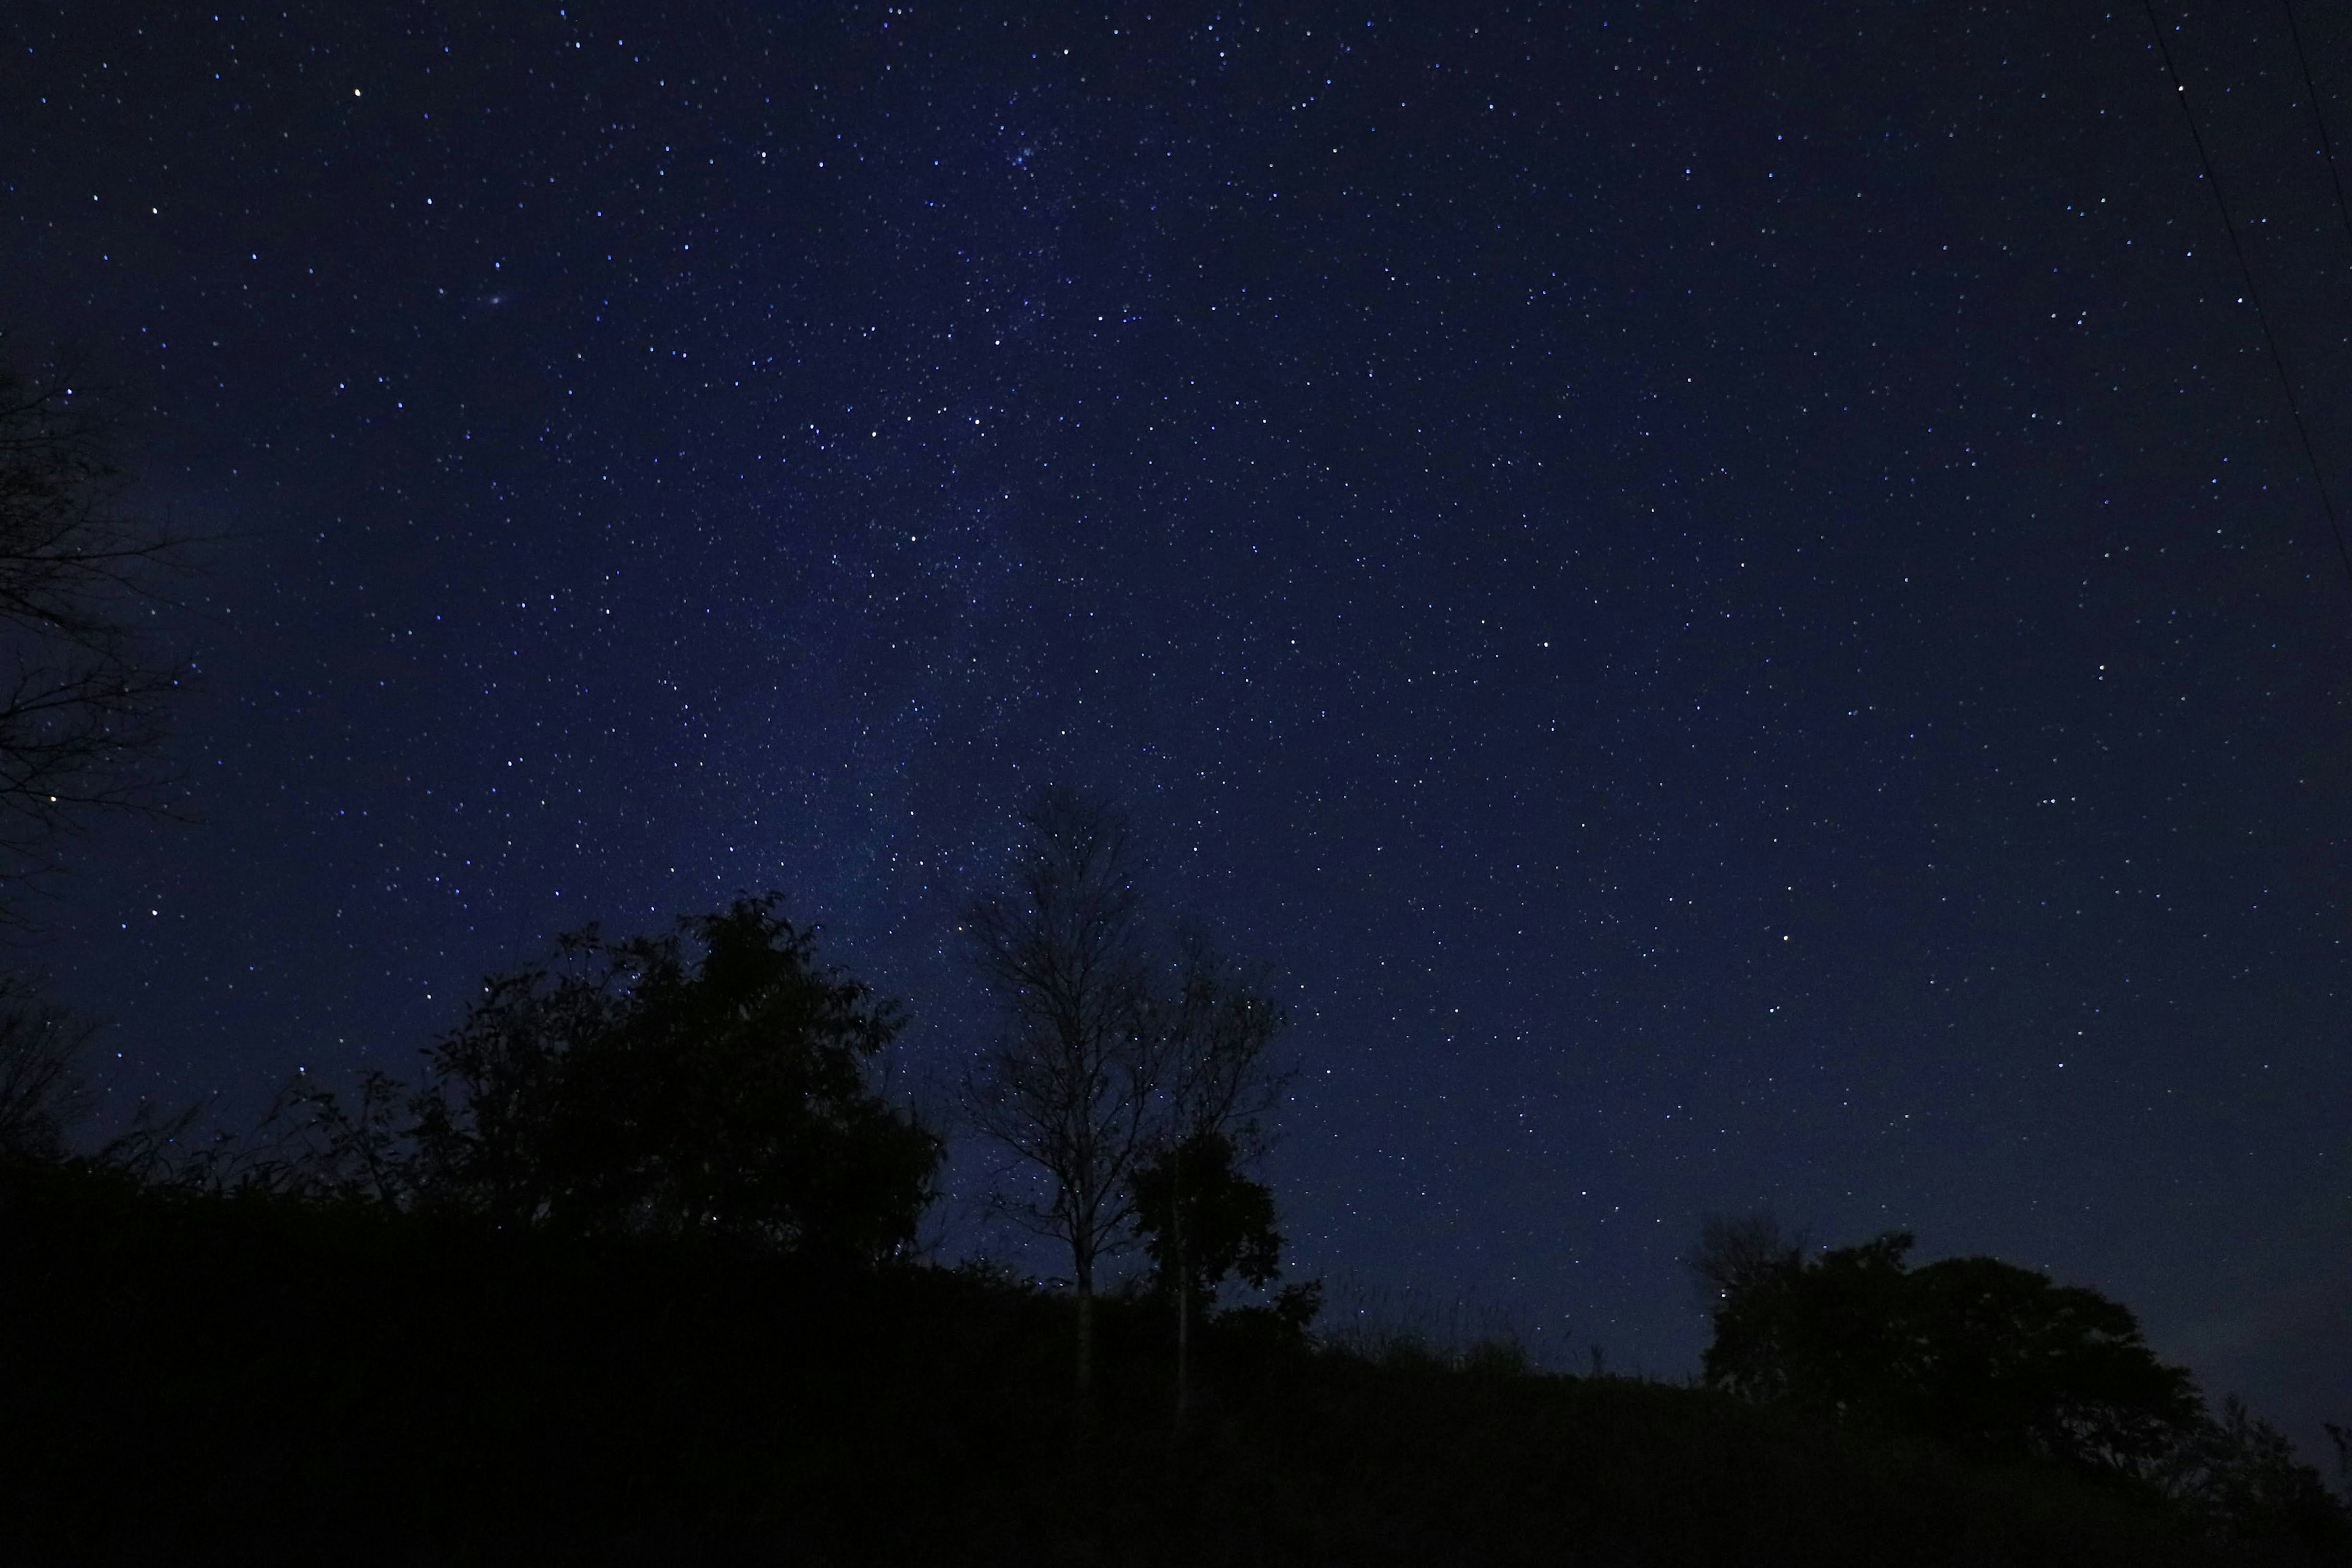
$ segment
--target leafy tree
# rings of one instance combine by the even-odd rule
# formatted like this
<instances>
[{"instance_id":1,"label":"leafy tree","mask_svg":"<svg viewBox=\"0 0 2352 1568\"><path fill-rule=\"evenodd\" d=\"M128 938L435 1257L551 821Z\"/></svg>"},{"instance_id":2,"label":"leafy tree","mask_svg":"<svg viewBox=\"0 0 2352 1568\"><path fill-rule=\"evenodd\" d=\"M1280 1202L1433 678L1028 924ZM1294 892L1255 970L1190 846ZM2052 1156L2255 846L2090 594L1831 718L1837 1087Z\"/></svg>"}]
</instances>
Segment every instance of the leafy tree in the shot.
<instances>
[{"instance_id":1,"label":"leafy tree","mask_svg":"<svg viewBox=\"0 0 2352 1568\"><path fill-rule=\"evenodd\" d=\"M1234 1278L1262 1291L1278 1278L1284 1237L1275 1229L1277 1215L1271 1188L1242 1173L1236 1137L1207 1126L1161 1149L1134 1177L1135 1223L1151 1263L1150 1282L1154 1294L1172 1306L1176 1322L1175 1416L1181 1426L1190 1404L1192 1324L1213 1305L1221 1283ZM1223 1321L1257 1337L1298 1342L1321 1308L1322 1293L1318 1280L1286 1287L1261 1305L1235 1308Z\"/></svg>"},{"instance_id":2,"label":"leafy tree","mask_svg":"<svg viewBox=\"0 0 2352 1568\"><path fill-rule=\"evenodd\" d=\"M1920 1431L1990 1458L2042 1458L2081 1468L2147 1474L2199 1420L2202 1404L2187 1372L2158 1362L2129 1310L2087 1289L2057 1286L2042 1274L1984 1258L1954 1258L1915 1269L1906 1262L1915 1238L1892 1232L1860 1246L1820 1253L1765 1255L1726 1288L1714 1314L1715 1337L1703 1363L1707 1383L1761 1400L1790 1403L1829 1415Z\"/></svg>"},{"instance_id":3,"label":"leafy tree","mask_svg":"<svg viewBox=\"0 0 2352 1568\"><path fill-rule=\"evenodd\" d=\"M772 895L682 921L679 934L608 942L593 928L563 938L553 960L492 977L462 1025L430 1050L431 1079L419 1100L413 1187L421 1201L467 1207L498 1222L609 1234L701 1235L798 1251L877 1260L905 1250L932 1192L942 1149L939 1137L874 1090L872 1064L900 1026L897 1014L860 983L819 969L811 937L777 914ZM341 1130L351 1162L380 1161L380 1143L359 1121Z\"/></svg>"},{"instance_id":4,"label":"leafy tree","mask_svg":"<svg viewBox=\"0 0 2352 1568\"><path fill-rule=\"evenodd\" d=\"M1238 1170L1234 1139L1210 1129L1168 1147L1138 1172L1134 1182L1137 1226L1151 1261L1154 1289L1173 1303L1181 1298L1200 1311L1207 1308L1223 1280L1234 1277L1261 1289L1277 1277L1284 1238L1275 1230L1276 1214L1271 1189Z\"/></svg>"},{"instance_id":5,"label":"leafy tree","mask_svg":"<svg viewBox=\"0 0 2352 1568\"><path fill-rule=\"evenodd\" d=\"M2201 1400L2188 1372L2158 1361L2129 1309L2085 1288L2058 1286L2038 1272L1979 1257L1948 1259L1915 1271L1911 1279L1916 1301L1906 1325L1916 1337L1906 1360L1915 1424L1979 1452L2022 1452L2091 1468L2135 1470L2166 1450L2200 1413Z\"/></svg>"}]
</instances>

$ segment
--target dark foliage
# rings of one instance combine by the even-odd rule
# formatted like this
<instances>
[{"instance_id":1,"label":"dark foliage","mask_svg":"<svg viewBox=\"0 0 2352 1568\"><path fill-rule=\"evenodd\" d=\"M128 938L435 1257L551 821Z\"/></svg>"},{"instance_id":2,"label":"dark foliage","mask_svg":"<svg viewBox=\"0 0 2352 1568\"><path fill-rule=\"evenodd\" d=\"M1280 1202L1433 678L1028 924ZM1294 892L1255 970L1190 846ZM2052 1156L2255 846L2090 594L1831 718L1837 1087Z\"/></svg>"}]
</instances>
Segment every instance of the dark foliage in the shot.
<instances>
[{"instance_id":1,"label":"dark foliage","mask_svg":"<svg viewBox=\"0 0 2352 1568\"><path fill-rule=\"evenodd\" d=\"M1134 1176L1135 1224L1144 1237L1155 1289L1171 1300L1181 1289L1202 1309L1213 1301L1218 1286L1231 1277L1262 1289L1278 1276L1284 1238L1274 1229L1277 1216L1271 1189L1239 1171L1233 1139L1215 1131L1203 1131L1165 1149Z\"/></svg>"},{"instance_id":2,"label":"dark foliage","mask_svg":"<svg viewBox=\"0 0 2352 1568\"><path fill-rule=\"evenodd\" d=\"M1264 1314L1207 1319L1202 1394L1182 1442L1171 1444L1164 1317L1148 1302L1104 1300L1096 1440L1074 1453L1066 1362L1072 1303L972 1271L843 1268L686 1237L618 1237L514 1229L373 1204L159 1189L70 1164L0 1175L0 1469L11 1481L0 1556L23 1563L707 1563L1985 1564L2161 1565L2329 1562L2291 1543L2221 1544L2155 1496L2040 1467L1982 1467L1924 1442L1848 1432L1702 1389L1367 1361L1318 1351Z\"/></svg>"},{"instance_id":3,"label":"dark foliage","mask_svg":"<svg viewBox=\"0 0 2352 1568\"><path fill-rule=\"evenodd\" d=\"M417 1203L482 1215L498 1226L529 1226L582 1234L712 1237L772 1247L876 1260L906 1248L930 1195L942 1151L940 1138L873 1090L873 1061L899 1027L895 1013L857 981L827 973L815 963L811 937L777 914L772 899L741 899L725 911L683 921L681 934L609 942L593 930L566 937L555 960L493 977L463 1024L432 1048L406 1181ZM380 1139L362 1115L338 1125L340 1164L381 1184Z\"/></svg>"},{"instance_id":4,"label":"dark foliage","mask_svg":"<svg viewBox=\"0 0 2352 1568\"><path fill-rule=\"evenodd\" d=\"M2165 1491L2221 1539L2268 1552L2306 1545L2352 1552L2352 1520L2315 1468L2297 1460L2292 1444L2276 1427L2253 1415L2234 1394L2225 1399L2219 1417L2200 1420L2164 1462L2160 1476Z\"/></svg>"},{"instance_id":5,"label":"dark foliage","mask_svg":"<svg viewBox=\"0 0 2352 1568\"><path fill-rule=\"evenodd\" d=\"M1894 1232L1867 1243L1807 1258L1793 1252L1764 1257L1727 1288L1714 1313L1715 1336L1703 1363L1709 1384L1752 1398L1792 1404L1825 1415L1919 1432L1990 1458L2043 1458L2083 1468L2143 1473L2170 1450L2199 1416L2200 1402L2188 1373L2157 1361L2128 1309L2088 1289L2058 1286L2041 1274L1983 1258L1955 1258L1915 1269L1906 1263L1914 1237Z\"/></svg>"},{"instance_id":6,"label":"dark foliage","mask_svg":"<svg viewBox=\"0 0 2352 1568\"><path fill-rule=\"evenodd\" d=\"M1917 1434L1983 1460L2048 1463L2162 1492L2219 1539L2263 1550L2328 1556L2352 1552L2352 1519L2312 1468L2296 1461L2285 1438L2231 1398L2219 1420L2210 1417L2189 1373L2156 1359L2129 1309L2087 1289L2057 1286L2043 1275L1980 1256L1907 1268L1913 1237L1900 1232L1809 1258L1766 1222L1716 1226L1701 1240L1702 1279L1716 1283L1715 1338L1704 1359L1706 1382L1721 1389L1865 1430Z\"/></svg>"}]
</instances>

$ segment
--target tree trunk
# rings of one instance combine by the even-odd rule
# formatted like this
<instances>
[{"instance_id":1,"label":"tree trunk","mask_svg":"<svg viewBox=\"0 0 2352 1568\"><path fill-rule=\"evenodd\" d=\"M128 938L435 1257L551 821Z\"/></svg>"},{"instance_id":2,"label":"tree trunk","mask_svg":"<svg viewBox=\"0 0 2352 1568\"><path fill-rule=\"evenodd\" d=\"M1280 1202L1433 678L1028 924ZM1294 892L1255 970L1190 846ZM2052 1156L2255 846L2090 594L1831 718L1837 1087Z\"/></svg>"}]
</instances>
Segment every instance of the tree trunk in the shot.
<instances>
[{"instance_id":1,"label":"tree trunk","mask_svg":"<svg viewBox=\"0 0 2352 1568\"><path fill-rule=\"evenodd\" d=\"M1091 1268L1079 1269L1076 1285L1076 1426L1082 1440L1091 1425L1094 1346L1093 1296Z\"/></svg>"},{"instance_id":2,"label":"tree trunk","mask_svg":"<svg viewBox=\"0 0 2352 1568\"><path fill-rule=\"evenodd\" d=\"M1176 1352L1175 1423L1181 1428L1186 1416L1189 1404L1189 1342L1192 1307L1189 1284L1179 1297Z\"/></svg>"},{"instance_id":3,"label":"tree trunk","mask_svg":"<svg viewBox=\"0 0 2352 1568\"><path fill-rule=\"evenodd\" d=\"M1177 1318L1174 1405L1174 1426L1181 1429L1189 1405L1189 1346L1192 1301L1192 1279L1187 1250L1181 1149L1171 1158L1171 1221L1174 1256L1173 1284L1176 1295Z\"/></svg>"}]
</instances>

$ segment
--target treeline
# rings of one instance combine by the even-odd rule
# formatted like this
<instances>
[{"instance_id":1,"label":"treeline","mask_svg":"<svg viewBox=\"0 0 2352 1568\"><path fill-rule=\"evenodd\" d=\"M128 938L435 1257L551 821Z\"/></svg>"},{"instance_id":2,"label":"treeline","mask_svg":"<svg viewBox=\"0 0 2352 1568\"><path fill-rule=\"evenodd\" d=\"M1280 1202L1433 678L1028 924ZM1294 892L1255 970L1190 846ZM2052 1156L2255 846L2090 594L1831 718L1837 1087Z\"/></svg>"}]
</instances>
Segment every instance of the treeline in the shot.
<instances>
[{"instance_id":1,"label":"treeline","mask_svg":"<svg viewBox=\"0 0 2352 1568\"><path fill-rule=\"evenodd\" d=\"M676 932L611 940L593 928L564 935L548 959L489 976L457 1026L424 1050L417 1082L372 1070L352 1097L297 1079L251 1133L199 1137L198 1107L162 1120L143 1118L100 1150L96 1159L151 1182L207 1191L383 1207L470 1220L497 1232L538 1231L568 1236L699 1238L743 1248L875 1264L904 1255L935 1192L943 1139L876 1090L874 1068L901 1026L895 1007L818 963L811 934L793 925L769 896L683 921Z\"/></svg>"},{"instance_id":2,"label":"treeline","mask_svg":"<svg viewBox=\"0 0 2352 1568\"><path fill-rule=\"evenodd\" d=\"M22 1539L58 1561L154 1551L198 1527L266 1557L355 1514L374 1520L383 1561L772 1560L1365 1561L2347 1562L2345 1508L2278 1433L2230 1400L2216 1414L2117 1302L1985 1258L1911 1266L1908 1235L1816 1251L1762 1216L1708 1222L1691 1258L1715 1331L1694 1386L1540 1373L1507 1338L1460 1351L1317 1334L1318 1287L1283 1287L1276 1195L1255 1173L1286 1076L1276 1051L1286 1020L1264 975L1150 920L1124 822L1102 803L1063 792L1040 797L1004 885L967 911L969 951L1000 1006L993 1043L962 1086L965 1125L1003 1152L995 1210L1062 1248L1072 1273L1055 1287L924 1260L916 1241L942 1175L946 1134L887 1089L898 1007L830 967L774 898L747 898L652 936L573 932L542 960L494 975L406 1080L373 1073L348 1094L298 1080L251 1133L201 1136L193 1113L142 1119L89 1155L68 1155L87 1029L21 996L0 1012L0 1311L10 1352L0 1391Z\"/></svg>"},{"instance_id":3,"label":"treeline","mask_svg":"<svg viewBox=\"0 0 2352 1568\"><path fill-rule=\"evenodd\" d=\"M462 1218L495 1230L579 1237L697 1239L739 1250L869 1267L911 1258L921 1217L939 1195L945 1131L884 1091L886 1054L904 1026L899 1005L818 961L813 933L792 923L773 893L681 920L674 931L614 939L594 926L561 936L545 958L488 976L458 1024L423 1050L415 1079L373 1069L349 1092L298 1076L249 1132L207 1131L199 1106L140 1118L96 1152L95 1162L155 1185ZM1139 1281L1173 1312L1179 1347L1230 1280L1265 1291L1282 1271L1274 1195L1248 1172L1267 1146L1267 1118L1287 1077L1273 1052L1288 1019L1257 972L1226 959L1196 924L1161 930L1148 918L1126 820L1101 799L1049 790L1023 816L1025 837L1001 891L973 901L965 922L971 959L1000 1005L991 1045L960 1087L963 1123L1007 1156L992 1195L993 1213L1063 1250L1077 1318L1076 1383L1082 1405L1091 1369L1089 1326L1105 1260L1135 1250L1149 1263ZM55 1008L0 1005L0 1158L62 1159L66 1129L90 1101L75 1063L89 1035ZM1317 1310L1312 1285L1276 1294L1266 1309L1301 1329Z\"/></svg>"}]
</instances>

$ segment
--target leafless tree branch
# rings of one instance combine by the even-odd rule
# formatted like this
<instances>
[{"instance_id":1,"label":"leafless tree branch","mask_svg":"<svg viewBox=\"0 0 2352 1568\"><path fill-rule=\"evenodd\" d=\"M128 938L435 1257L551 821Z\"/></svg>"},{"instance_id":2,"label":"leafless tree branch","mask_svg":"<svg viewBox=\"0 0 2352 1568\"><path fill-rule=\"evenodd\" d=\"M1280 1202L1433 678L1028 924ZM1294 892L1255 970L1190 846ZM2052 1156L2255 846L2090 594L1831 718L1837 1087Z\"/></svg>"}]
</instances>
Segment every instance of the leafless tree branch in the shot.
<instances>
[{"instance_id":1,"label":"leafless tree branch","mask_svg":"<svg viewBox=\"0 0 2352 1568\"><path fill-rule=\"evenodd\" d=\"M190 571L196 542L124 505L124 479L111 454L116 432L60 377L37 384L0 366L0 883L20 882L54 866L53 840L93 811L160 811L164 781L153 770L166 702L183 682L183 670L157 651L151 629L169 583Z\"/></svg>"}]
</instances>

